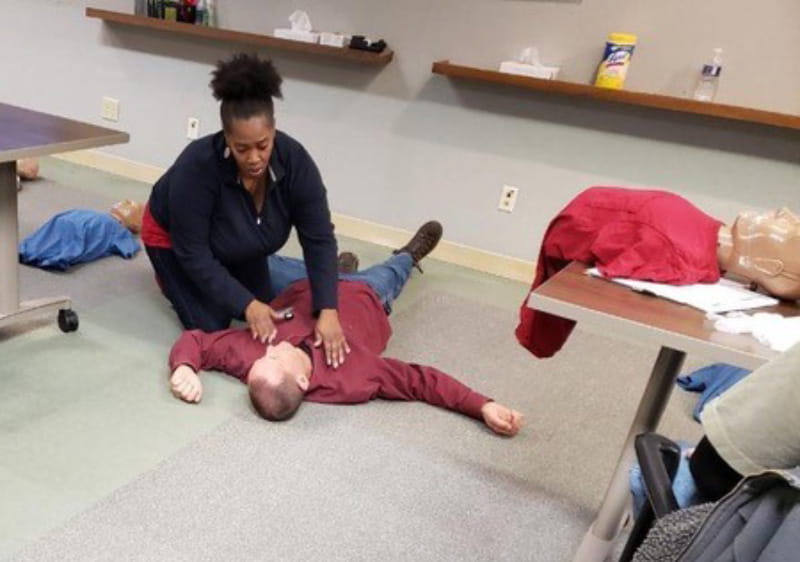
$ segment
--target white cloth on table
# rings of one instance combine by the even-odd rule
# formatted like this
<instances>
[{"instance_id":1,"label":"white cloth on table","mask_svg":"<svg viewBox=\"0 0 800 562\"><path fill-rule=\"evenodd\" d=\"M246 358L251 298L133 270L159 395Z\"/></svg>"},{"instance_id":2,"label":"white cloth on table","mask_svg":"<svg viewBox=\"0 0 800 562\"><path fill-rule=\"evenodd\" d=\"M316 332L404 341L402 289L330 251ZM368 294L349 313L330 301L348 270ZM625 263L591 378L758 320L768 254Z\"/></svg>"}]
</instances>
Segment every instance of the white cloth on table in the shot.
<instances>
[{"instance_id":1,"label":"white cloth on table","mask_svg":"<svg viewBox=\"0 0 800 562\"><path fill-rule=\"evenodd\" d=\"M708 314L709 318L715 321L714 326L716 330L728 333L739 334L749 333L760 342L777 351L784 352L800 341L800 317L787 317L774 313L757 313L750 315L740 312L732 312L725 315Z\"/></svg>"}]
</instances>

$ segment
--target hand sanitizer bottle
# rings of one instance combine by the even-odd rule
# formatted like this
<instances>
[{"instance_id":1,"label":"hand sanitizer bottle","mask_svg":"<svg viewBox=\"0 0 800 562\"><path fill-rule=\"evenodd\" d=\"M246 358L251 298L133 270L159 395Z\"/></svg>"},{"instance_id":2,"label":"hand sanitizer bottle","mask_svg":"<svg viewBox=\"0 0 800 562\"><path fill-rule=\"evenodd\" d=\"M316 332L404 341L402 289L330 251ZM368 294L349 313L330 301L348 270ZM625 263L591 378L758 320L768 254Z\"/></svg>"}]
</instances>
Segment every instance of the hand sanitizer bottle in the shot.
<instances>
[{"instance_id":1,"label":"hand sanitizer bottle","mask_svg":"<svg viewBox=\"0 0 800 562\"><path fill-rule=\"evenodd\" d=\"M722 68L722 48L715 48L713 58L710 64L704 64L700 77L693 96L695 100L710 102L714 100L717 92L719 78Z\"/></svg>"}]
</instances>

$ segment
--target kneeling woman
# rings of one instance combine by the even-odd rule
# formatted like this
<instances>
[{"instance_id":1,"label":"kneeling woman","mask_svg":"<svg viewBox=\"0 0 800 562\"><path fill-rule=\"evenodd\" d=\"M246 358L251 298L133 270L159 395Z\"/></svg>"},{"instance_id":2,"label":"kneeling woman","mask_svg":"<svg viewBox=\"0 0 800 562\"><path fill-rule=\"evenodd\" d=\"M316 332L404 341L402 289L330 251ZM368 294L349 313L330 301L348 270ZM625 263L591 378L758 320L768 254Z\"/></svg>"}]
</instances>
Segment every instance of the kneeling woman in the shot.
<instances>
[{"instance_id":1,"label":"kneeling woman","mask_svg":"<svg viewBox=\"0 0 800 562\"><path fill-rule=\"evenodd\" d=\"M144 215L142 238L163 293L172 304L185 328L212 331L227 328L233 318L245 319L254 338L270 340L275 336L277 315L267 303L273 297L266 257L284 245L294 225L302 247L312 289L317 345L324 345L329 364L341 364L349 350L339 321L337 309L337 249L325 189L315 163L300 143L275 128L273 97L280 97L281 79L271 62L241 54L217 64L210 84L215 98L221 101L222 131L192 142L154 186Z\"/></svg>"}]
</instances>

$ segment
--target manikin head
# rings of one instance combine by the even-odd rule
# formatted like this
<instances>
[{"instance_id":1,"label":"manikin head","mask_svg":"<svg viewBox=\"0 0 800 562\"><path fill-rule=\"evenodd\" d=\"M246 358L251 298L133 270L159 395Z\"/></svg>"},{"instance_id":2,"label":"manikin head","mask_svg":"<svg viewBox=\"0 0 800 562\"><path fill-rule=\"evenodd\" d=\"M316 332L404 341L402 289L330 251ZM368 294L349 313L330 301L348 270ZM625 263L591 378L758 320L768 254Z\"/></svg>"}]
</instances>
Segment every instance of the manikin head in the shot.
<instances>
[{"instance_id":1,"label":"manikin head","mask_svg":"<svg viewBox=\"0 0 800 562\"><path fill-rule=\"evenodd\" d=\"M142 203L126 199L114 204L111 209L111 215L119 222L134 234L138 234L141 230L144 207Z\"/></svg>"},{"instance_id":2,"label":"manikin head","mask_svg":"<svg viewBox=\"0 0 800 562\"><path fill-rule=\"evenodd\" d=\"M261 416L272 421L281 421L290 418L298 409L309 386L312 367L311 360L305 352L286 341L275 345L268 346L265 355L254 362L248 373L248 384L249 394L254 407Z\"/></svg>"},{"instance_id":3,"label":"manikin head","mask_svg":"<svg viewBox=\"0 0 800 562\"><path fill-rule=\"evenodd\" d=\"M16 162L17 168L17 174L20 179L25 180L33 180L37 178L39 173L39 163L37 159L33 158L24 158L26 159L21 159Z\"/></svg>"},{"instance_id":4,"label":"manikin head","mask_svg":"<svg viewBox=\"0 0 800 562\"><path fill-rule=\"evenodd\" d=\"M779 298L793 300L800 299L800 219L788 209L784 208L777 211L764 212L748 211L740 213L731 228L723 227L720 232L718 254L720 268L726 271L742 277L756 284L772 295Z\"/></svg>"}]
</instances>

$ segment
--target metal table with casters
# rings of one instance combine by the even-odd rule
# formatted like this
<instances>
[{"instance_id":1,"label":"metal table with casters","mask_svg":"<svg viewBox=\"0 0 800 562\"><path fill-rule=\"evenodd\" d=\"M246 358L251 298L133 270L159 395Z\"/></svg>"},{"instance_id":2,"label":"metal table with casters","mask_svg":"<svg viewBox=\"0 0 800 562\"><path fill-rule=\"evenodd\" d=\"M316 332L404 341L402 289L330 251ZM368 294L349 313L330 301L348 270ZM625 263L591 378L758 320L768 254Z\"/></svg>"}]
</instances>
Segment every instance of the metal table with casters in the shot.
<instances>
[{"instance_id":1,"label":"metal table with casters","mask_svg":"<svg viewBox=\"0 0 800 562\"><path fill-rule=\"evenodd\" d=\"M572 263L536 289L529 296L528 307L576 321L583 328L608 336L642 344L658 345L660 349L629 430L617 464L595 519L574 556L575 561L603 561L609 556L622 522L629 492L629 471L635 459L633 442L636 435L656 429L667 403L687 353L695 353L713 361L723 362L753 370L779 354L746 335L735 335L715 331L712 323L701 311L663 299L641 294L615 283L586 275L586 265ZM785 316L800 316L800 308L788 303L758 311L777 312Z\"/></svg>"},{"instance_id":2,"label":"metal table with casters","mask_svg":"<svg viewBox=\"0 0 800 562\"><path fill-rule=\"evenodd\" d=\"M67 297L44 298L23 302L19 300L18 230L18 212L16 170L16 160L127 142L129 138L127 133L117 131L22 108L0 103L0 329L48 311L58 311L59 326L64 331L72 331L78 328L78 317L71 307L71 300Z\"/></svg>"}]
</instances>

